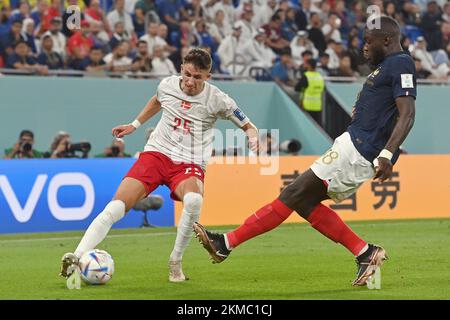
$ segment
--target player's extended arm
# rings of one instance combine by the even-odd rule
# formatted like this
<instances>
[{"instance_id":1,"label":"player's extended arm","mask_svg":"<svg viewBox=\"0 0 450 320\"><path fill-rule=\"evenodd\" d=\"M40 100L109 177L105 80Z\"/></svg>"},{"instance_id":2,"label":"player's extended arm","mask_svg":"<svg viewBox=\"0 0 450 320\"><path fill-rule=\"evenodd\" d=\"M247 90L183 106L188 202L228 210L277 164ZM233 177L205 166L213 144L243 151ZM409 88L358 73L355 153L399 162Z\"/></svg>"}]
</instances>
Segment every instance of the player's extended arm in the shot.
<instances>
[{"instance_id":1,"label":"player's extended arm","mask_svg":"<svg viewBox=\"0 0 450 320\"><path fill-rule=\"evenodd\" d=\"M258 147L259 149L258 140L259 135L257 127L251 122L249 122L244 125L241 128L246 134L248 138L249 149L256 154L258 153Z\"/></svg>"},{"instance_id":2,"label":"player's extended arm","mask_svg":"<svg viewBox=\"0 0 450 320\"><path fill-rule=\"evenodd\" d=\"M396 99L396 103L399 113L399 117L390 138L387 143L384 150L380 154L374 162L378 162L378 166L375 165L376 169L376 173L373 179L378 179L382 182L391 177L392 175L393 166L390 160L391 154L398 149L405 139L413 126L415 117L415 102L414 97L402 96L397 98Z\"/></svg>"},{"instance_id":3,"label":"player's extended arm","mask_svg":"<svg viewBox=\"0 0 450 320\"><path fill-rule=\"evenodd\" d=\"M113 136L118 137L116 138L121 138L126 135L130 134L135 131L138 127L156 114L161 110L161 104L157 99L155 95L148 101L146 105L133 122L129 124L123 125L118 126L113 128L112 131Z\"/></svg>"}]
</instances>

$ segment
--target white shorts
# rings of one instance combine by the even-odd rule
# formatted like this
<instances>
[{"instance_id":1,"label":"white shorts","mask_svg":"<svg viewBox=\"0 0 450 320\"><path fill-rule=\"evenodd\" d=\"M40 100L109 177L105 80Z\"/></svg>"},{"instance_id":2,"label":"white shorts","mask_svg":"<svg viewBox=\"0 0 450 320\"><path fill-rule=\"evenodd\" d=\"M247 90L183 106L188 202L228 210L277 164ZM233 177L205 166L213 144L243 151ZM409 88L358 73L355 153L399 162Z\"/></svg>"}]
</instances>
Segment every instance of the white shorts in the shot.
<instances>
[{"instance_id":1,"label":"white shorts","mask_svg":"<svg viewBox=\"0 0 450 320\"><path fill-rule=\"evenodd\" d=\"M314 173L327 184L328 196L337 203L347 198L355 192L363 182L373 177L375 173L373 165L360 154L355 147L348 132L344 132L341 136L337 137L331 149L326 152L312 164L311 168Z\"/></svg>"}]
</instances>

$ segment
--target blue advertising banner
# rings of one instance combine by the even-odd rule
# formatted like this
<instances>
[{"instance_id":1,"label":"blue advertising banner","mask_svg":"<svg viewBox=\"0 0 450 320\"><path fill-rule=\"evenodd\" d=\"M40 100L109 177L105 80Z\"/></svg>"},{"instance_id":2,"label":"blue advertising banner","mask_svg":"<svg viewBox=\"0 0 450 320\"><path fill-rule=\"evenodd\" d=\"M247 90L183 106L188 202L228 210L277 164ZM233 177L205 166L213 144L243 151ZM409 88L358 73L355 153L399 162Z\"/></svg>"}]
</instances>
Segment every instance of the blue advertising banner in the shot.
<instances>
[{"instance_id":1,"label":"blue advertising banner","mask_svg":"<svg viewBox=\"0 0 450 320\"><path fill-rule=\"evenodd\" d=\"M78 159L10 160L0 160L0 233L39 232L51 231L82 230L86 229L94 218L103 210L105 206L112 198L123 177L137 159L110 159ZM170 191L166 186L161 186L151 194L163 196L164 201L163 205L159 210L147 212L148 222L154 226L174 226L174 204L170 196ZM131 210L124 218L115 224L112 228L129 228L140 227L144 221L144 212Z\"/></svg>"}]
</instances>

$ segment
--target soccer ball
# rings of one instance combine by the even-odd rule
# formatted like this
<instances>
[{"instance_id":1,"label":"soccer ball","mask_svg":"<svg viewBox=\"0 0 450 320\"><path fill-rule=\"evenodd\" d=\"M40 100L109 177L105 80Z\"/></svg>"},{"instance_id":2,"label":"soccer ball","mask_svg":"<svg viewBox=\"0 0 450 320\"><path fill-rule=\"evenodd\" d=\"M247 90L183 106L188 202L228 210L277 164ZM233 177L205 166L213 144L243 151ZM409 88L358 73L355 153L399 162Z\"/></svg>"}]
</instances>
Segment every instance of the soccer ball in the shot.
<instances>
[{"instance_id":1,"label":"soccer ball","mask_svg":"<svg viewBox=\"0 0 450 320\"><path fill-rule=\"evenodd\" d=\"M114 272L114 262L110 254L104 250L94 249L83 254L79 261L79 264L81 276L82 279L85 283L93 285L104 284L110 280Z\"/></svg>"}]
</instances>

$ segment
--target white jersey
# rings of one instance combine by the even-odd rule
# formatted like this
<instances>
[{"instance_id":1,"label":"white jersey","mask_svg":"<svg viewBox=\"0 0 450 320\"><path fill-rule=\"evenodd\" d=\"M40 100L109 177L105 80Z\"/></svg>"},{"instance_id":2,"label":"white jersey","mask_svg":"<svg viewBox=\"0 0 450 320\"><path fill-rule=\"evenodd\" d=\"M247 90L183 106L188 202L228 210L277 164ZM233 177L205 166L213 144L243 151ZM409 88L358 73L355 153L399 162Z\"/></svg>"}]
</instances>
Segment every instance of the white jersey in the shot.
<instances>
[{"instance_id":1,"label":"white jersey","mask_svg":"<svg viewBox=\"0 0 450 320\"><path fill-rule=\"evenodd\" d=\"M240 128L250 121L237 106L234 100L215 86L205 82L203 91L195 96L189 96L180 89L181 76L171 76L162 80L157 89L157 100L161 103L162 116L155 129L150 136L143 151L155 151L163 153L175 162L193 163L199 165L204 169L211 156L214 136L213 127L218 118L231 120Z\"/></svg>"}]
</instances>

